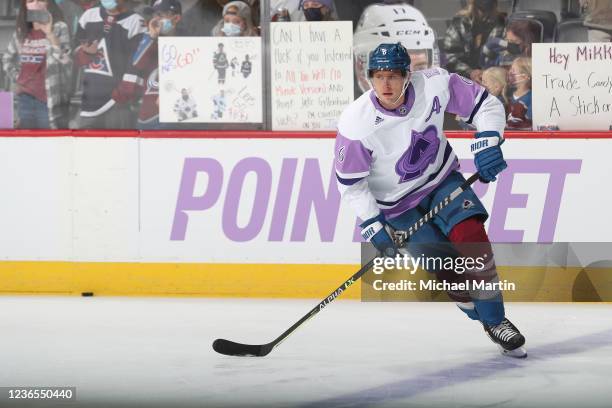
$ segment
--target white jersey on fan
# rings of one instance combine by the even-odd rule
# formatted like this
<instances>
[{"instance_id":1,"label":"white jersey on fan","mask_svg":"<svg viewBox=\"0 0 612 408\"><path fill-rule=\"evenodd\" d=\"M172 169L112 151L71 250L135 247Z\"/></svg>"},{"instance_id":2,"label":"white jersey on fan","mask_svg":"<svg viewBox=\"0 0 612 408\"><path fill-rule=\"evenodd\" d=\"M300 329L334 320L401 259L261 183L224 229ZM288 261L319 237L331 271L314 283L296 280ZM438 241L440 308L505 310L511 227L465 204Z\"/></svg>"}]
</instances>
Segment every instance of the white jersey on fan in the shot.
<instances>
[{"instance_id":1,"label":"white jersey on fan","mask_svg":"<svg viewBox=\"0 0 612 408\"><path fill-rule=\"evenodd\" d=\"M463 77L440 68L413 73L404 103L397 109L390 111L381 106L372 89L365 93L346 108L339 120L335 149L335 169L340 191L362 220L374 217L382 210L387 218L392 218L414 207L441 183L450 172L458 168L457 158L443 132L444 111L458 115L469 123L473 123L479 131L497 131L502 136L505 123L505 115L503 105L482 87Z\"/></svg>"}]
</instances>

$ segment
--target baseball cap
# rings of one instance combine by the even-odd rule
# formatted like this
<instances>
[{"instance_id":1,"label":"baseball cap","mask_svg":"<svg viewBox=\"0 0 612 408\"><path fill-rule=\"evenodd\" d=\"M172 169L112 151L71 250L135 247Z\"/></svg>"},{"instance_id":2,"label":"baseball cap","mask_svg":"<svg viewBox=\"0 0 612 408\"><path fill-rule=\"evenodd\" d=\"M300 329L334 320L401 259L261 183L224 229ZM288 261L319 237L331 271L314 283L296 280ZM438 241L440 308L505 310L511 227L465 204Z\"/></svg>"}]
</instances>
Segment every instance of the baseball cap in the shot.
<instances>
[{"instance_id":1,"label":"baseball cap","mask_svg":"<svg viewBox=\"0 0 612 408\"><path fill-rule=\"evenodd\" d=\"M182 14L182 8L181 4L179 0L157 0L152 7L155 12L171 12L175 14Z\"/></svg>"}]
</instances>

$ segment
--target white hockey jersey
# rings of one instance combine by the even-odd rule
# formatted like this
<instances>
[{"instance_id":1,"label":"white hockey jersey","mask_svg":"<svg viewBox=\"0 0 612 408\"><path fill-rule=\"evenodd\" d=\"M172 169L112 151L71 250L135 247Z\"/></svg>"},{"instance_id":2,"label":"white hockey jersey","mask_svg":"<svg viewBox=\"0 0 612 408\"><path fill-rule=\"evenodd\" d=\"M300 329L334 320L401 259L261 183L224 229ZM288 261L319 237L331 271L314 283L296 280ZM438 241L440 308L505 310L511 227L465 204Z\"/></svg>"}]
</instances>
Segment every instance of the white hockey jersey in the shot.
<instances>
[{"instance_id":1,"label":"white hockey jersey","mask_svg":"<svg viewBox=\"0 0 612 408\"><path fill-rule=\"evenodd\" d=\"M405 102L395 110L390 111L381 106L372 89L366 92L346 108L339 120L335 148L335 169L340 192L362 220L374 217L382 210L387 218L392 218L416 206L423 198L437 187L451 172L459 167L457 158L443 132L444 111L458 115L468 123L473 123L479 131L497 131L502 136L505 123L505 113L502 104L481 86L457 74L450 74L442 68L434 68L429 70L414 72L406 93Z\"/></svg>"}]
</instances>

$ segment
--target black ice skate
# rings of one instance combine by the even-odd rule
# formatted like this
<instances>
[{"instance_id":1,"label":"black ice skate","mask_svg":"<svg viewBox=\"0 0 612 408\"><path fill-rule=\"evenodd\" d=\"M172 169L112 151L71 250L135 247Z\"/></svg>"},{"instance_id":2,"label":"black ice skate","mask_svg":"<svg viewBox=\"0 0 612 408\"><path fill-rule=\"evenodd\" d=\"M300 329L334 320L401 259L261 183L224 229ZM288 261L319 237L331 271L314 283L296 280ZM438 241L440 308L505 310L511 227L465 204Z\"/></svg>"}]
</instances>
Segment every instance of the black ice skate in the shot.
<instances>
[{"instance_id":1,"label":"black ice skate","mask_svg":"<svg viewBox=\"0 0 612 408\"><path fill-rule=\"evenodd\" d=\"M513 324L505 317L499 325L490 326L484 323L483 324L485 331L492 341L497 344L502 354L508 356L518 358L523 358L527 357L526 349L522 347L525 343L525 338Z\"/></svg>"}]
</instances>

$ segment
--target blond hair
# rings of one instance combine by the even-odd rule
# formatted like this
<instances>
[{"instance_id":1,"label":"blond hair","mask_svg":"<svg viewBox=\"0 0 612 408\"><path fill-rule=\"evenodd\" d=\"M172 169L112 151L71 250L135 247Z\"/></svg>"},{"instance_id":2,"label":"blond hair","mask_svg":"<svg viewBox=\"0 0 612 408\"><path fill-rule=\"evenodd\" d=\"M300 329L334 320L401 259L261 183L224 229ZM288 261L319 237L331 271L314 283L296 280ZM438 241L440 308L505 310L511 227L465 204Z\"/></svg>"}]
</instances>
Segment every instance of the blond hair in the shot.
<instances>
[{"instance_id":1,"label":"blond hair","mask_svg":"<svg viewBox=\"0 0 612 408\"><path fill-rule=\"evenodd\" d=\"M485 80L494 82L500 85L502 89L500 95L504 102L505 103L509 103L506 96L507 92L507 72L505 68L494 66L496 67L491 67L483 71L482 78L484 84ZM491 93L492 93L490 89L486 89Z\"/></svg>"},{"instance_id":2,"label":"blond hair","mask_svg":"<svg viewBox=\"0 0 612 408\"><path fill-rule=\"evenodd\" d=\"M520 73L528 75L531 79L532 73L532 62L531 58L527 57L518 57L513 61L512 65L516 64L516 68L518 69Z\"/></svg>"}]
</instances>

